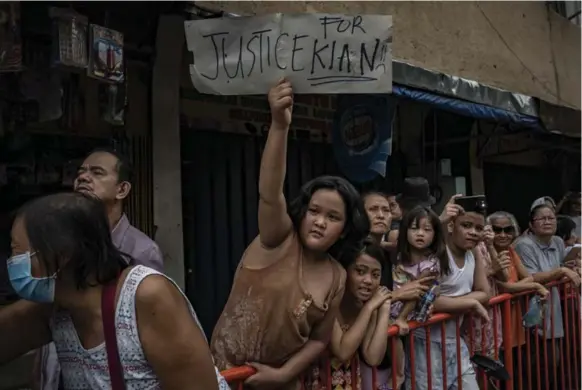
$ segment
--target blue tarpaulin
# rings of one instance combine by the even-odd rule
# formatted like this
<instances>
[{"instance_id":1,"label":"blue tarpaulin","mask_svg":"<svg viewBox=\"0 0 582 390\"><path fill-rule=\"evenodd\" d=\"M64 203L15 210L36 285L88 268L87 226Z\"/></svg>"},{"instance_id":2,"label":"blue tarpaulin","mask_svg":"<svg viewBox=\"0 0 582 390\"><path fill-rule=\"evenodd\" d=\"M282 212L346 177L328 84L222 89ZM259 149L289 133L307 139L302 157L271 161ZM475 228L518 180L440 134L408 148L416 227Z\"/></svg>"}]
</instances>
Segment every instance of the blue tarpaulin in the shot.
<instances>
[{"instance_id":1,"label":"blue tarpaulin","mask_svg":"<svg viewBox=\"0 0 582 390\"><path fill-rule=\"evenodd\" d=\"M387 158L391 153L392 131L392 121L399 98L408 99L427 104L438 109L473 118L503 123L510 123L520 127L535 130L544 130L541 122L535 117L482 104L475 103L397 84L393 84L393 91L391 95L382 94L376 95L354 95L350 94L338 95L337 107L334 119L332 142L336 159L341 170L349 179L358 182L368 182L378 175L385 176Z\"/></svg>"},{"instance_id":2,"label":"blue tarpaulin","mask_svg":"<svg viewBox=\"0 0 582 390\"><path fill-rule=\"evenodd\" d=\"M537 117L521 114L482 104L475 103L435 94L430 92L395 84L393 84L393 95L399 97L405 98L424 103L429 104L440 109L477 119L482 119L505 123L512 123L522 127L527 127L538 130L543 130L542 124Z\"/></svg>"}]
</instances>

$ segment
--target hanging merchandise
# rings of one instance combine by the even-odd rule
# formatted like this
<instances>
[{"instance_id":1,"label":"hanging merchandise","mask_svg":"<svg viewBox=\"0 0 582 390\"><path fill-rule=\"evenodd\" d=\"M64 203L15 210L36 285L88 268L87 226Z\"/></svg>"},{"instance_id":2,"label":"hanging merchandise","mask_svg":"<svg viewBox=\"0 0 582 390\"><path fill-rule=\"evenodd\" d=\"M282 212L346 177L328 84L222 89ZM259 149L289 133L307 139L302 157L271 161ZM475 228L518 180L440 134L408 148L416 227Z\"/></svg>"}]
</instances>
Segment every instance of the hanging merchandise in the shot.
<instances>
[{"instance_id":1,"label":"hanging merchandise","mask_svg":"<svg viewBox=\"0 0 582 390\"><path fill-rule=\"evenodd\" d=\"M392 124L396 108L396 99L387 95L370 95L342 94L337 97L337 107L334 118L332 137L332 144L336 160L341 171L351 180L362 183L370 181L379 175L384 176L386 172L386 162L392 151Z\"/></svg>"},{"instance_id":2,"label":"hanging merchandise","mask_svg":"<svg viewBox=\"0 0 582 390\"><path fill-rule=\"evenodd\" d=\"M124 81L123 48L123 33L100 26L91 24L89 38L89 57L88 76L112 83L120 83Z\"/></svg>"},{"instance_id":3,"label":"hanging merchandise","mask_svg":"<svg viewBox=\"0 0 582 390\"><path fill-rule=\"evenodd\" d=\"M53 32L52 37L53 47L52 60L53 64L76 68L87 68L87 35L88 21L86 17L68 9L50 7L49 15L53 21Z\"/></svg>"},{"instance_id":4,"label":"hanging merchandise","mask_svg":"<svg viewBox=\"0 0 582 390\"><path fill-rule=\"evenodd\" d=\"M22 46L20 26L20 6L18 2L0 2L0 72L13 72L20 71L22 66Z\"/></svg>"},{"instance_id":5,"label":"hanging merchandise","mask_svg":"<svg viewBox=\"0 0 582 390\"><path fill-rule=\"evenodd\" d=\"M98 95L100 111L100 115L103 120L108 123L115 126L123 126L125 122L125 109L127 105L127 95L126 91L127 79L123 83L117 84L99 84L99 95Z\"/></svg>"}]
</instances>

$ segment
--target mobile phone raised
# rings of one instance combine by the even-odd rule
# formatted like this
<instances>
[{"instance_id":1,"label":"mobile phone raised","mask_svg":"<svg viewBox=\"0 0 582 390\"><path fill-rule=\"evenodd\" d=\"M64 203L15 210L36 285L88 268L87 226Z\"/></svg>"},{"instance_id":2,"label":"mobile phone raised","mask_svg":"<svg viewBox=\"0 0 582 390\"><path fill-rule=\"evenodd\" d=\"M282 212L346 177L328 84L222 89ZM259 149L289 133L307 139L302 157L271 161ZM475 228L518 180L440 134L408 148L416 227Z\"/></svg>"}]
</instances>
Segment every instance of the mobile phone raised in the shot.
<instances>
[{"instance_id":1,"label":"mobile phone raised","mask_svg":"<svg viewBox=\"0 0 582 390\"><path fill-rule=\"evenodd\" d=\"M487 204L485 195L476 195L472 196L467 196L459 197L455 199L455 203L459 205L467 212L477 212L482 214L486 212Z\"/></svg>"}]
</instances>

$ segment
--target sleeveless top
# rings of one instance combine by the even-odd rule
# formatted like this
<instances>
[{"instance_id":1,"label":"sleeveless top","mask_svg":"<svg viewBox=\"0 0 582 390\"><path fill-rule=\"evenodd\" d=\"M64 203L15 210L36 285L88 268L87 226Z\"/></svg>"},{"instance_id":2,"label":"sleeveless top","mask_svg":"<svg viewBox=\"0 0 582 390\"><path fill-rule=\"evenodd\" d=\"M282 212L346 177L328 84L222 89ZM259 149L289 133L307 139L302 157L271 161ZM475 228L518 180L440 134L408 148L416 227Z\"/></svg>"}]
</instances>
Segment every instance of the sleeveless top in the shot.
<instances>
[{"instance_id":1,"label":"sleeveless top","mask_svg":"<svg viewBox=\"0 0 582 390\"><path fill-rule=\"evenodd\" d=\"M462 268L458 267L449 248L447 246L447 254L449 261L450 273L441 277L440 284L440 291L439 295L453 297L457 297L465 295L469 293L473 290L474 275L475 269L475 258L471 250L465 252L464 263ZM445 342L456 342L456 319L445 320ZM430 334L431 342L441 342L441 323L431 326ZM426 333L423 329L421 332L415 332L415 336L424 339L426 338ZM459 316L460 325L462 326L463 316Z\"/></svg>"},{"instance_id":2,"label":"sleeveless top","mask_svg":"<svg viewBox=\"0 0 582 390\"><path fill-rule=\"evenodd\" d=\"M343 293L346 274L342 266L336 261L330 258L330 272L334 272L331 287L324 302L316 302L305 288L303 281L303 250L297 234L293 233L277 248L268 249L263 247L258 237L251 243L244 254L235 275L230 295L212 335L211 350L220 370L243 365L247 362L256 362L276 367L280 366L303 347L309 339L328 342ZM245 266L246 257L270 259L270 265L261 269L250 269ZM290 383L288 388L294 388L297 383Z\"/></svg>"},{"instance_id":3,"label":"sleeveless top","mask_svg":"<svg viewBox=\"0 0 582 390\"><path fill-rule=\"evenodd\" d=\"M116 306L115 323L119 355L127 390L134 390L160 389L160 383L144 354L139 337L136 318L135 295L139 285L148 275L162 275L172 282L184 297L195 321L200 326L197 316L185 295L175 283L170 278L154 270L144 266L137 266L129 271L119 293L119 298ZM56 311L51 320L51 327L53 339L56 346L63 379L62 384L65 390L110 390L111 388L105 343L87 350L82 346L70 315L65 311ZM228 389L228 385L216 370L220 390Z\"/></svg>"}]
</instances>

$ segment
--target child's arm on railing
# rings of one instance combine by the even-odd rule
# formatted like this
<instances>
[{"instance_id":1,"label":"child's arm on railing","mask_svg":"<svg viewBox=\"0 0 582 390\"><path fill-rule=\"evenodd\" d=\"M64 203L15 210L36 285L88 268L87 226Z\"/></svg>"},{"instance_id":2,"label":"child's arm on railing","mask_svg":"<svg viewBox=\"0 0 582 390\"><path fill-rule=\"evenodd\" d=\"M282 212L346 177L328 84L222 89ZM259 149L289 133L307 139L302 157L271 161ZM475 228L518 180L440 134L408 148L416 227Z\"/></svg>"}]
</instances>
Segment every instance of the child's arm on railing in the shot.
<instances>
[{"instance_id":1,"label":"child's arm on railing","mask_svg":"<svg viewBox=\"0 0 582 390\"><path fill-rule=\"evenodd\" d=\"M280 371L286 383L287 382L297 377L307 369L311 363L317 359L325 350L327 346L327 343L317 340L308 340L306 344L296 353L281 367Z\"/></svg>"},{"instance_id":2,"label":"child's arm on railing","mask_svg":"<svg viewBox=\"0 0 582 390\"><path fill-rule=\"evenodd\" d=\"M439 296L435 301L433 308L434 312L439 313L457 314L469 311L474 311L480 316L488 320L488 316L487 309L476 299L468 296L474 293L471 293L464 296L457 297Z\"/></svg>"},{"instance_id":3,"label":"child's arm on railing","mask_svg":"<svg viewBox=\"0 0 582 390\"><path fill-rule=\"evenodd\" d=\"M250 362L246 363L257 371L243 381L246 386L253 388L278 388L298 377L308 368L310 364L318 358L325 350L327 346L327 342L316 340L308 340L304 346L297 352L280 368L276 368L266 365L254 362Z\"/></svg>"},{"instance_id":4,"label":"child's arm on railing","mask_svg":"<svg viewBox=\"0 0 582 390\"><path fill-rule=\"evenodd\" d=\"M408 316L414 309L416 307L417 301L408 301L403 305L401 310L397 318L395 319L394 324L398 327L400 335L405 335L409 333Z\"/></svg>"},{"instance_id":5,"label":"child's arm on railing","mask_svg":"<svg viewBox=\"0 0 582 390\"><path fill-rule=\"evenodd\" d=\"M363 351L370 343L374 334L374 331L376 327L376 324L378 316L378 310L377 310L373 312L368 328L365 333L364 338L361 345L361 350Z\"/></svg>"},{"instance_id":6,"label":"child's arm on railing","mask_svg":"<svg viewBox=\"0 0 582 390\"><path fill-rule=\"evenodd\" d=\"M386 301L390 299L390 292L385 286L380 286L371 298L363 306L353 324L344 333L341 329L339 322L335 320L333 328L331 344L330 346L333 354L339 359L344 362L349 361L357 350L361 346L365 336L376 322L374 319L379 309Z\"/></svg>"},{"instance_id":7,"label":"child's arm on railing","mask_svg":"<svg viewBox=\"0 0 582 390\"><path fill-rule=\"evenodd\" d=\"M434 312L439 313L458 314L467 311L474 310L480 302L477 300L466 295L464 296L455 297L443 296L436 297L433 307Z\"/></svg>"},{"instance_id":8,"label":"child's arm on railing","mask_svg":"<svg viewBox=\"0 0 582 390\"><path fill-rule=\"evenodd\" d=\"M386 333L389 326L389 322L391 302L390 300L386 300L376 312L375 321L373 318L367 331L363 346L361 349L363 357L367 364L373 367L379 365L386 354L388 345L388 338Z\"/></svg>"},{"instance_id":9,"label":"child's arm on railing","mask_svg":"<svg viewBox=\"0 0 582 390\"><path fill-rule=\"evenodd\" d=\"M330 349L334 356L343 362L348 362L361 345L366 335L371 332L368 330L374 325L377 314L377 310L373 310L370 306L364 305L354 323L347 331L343 332L338 321L335 322L330 343Z\"/></svg>"}]
</instances>

